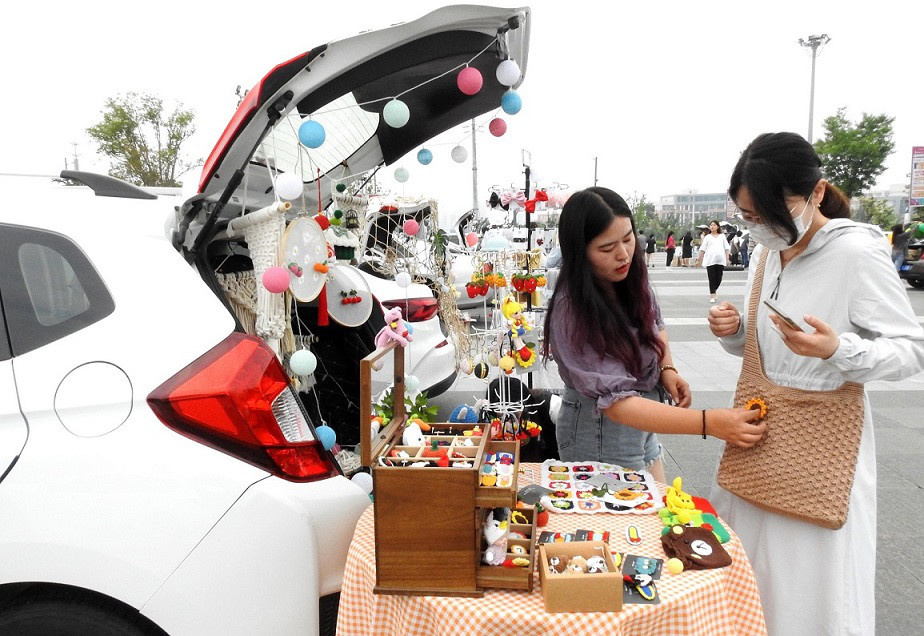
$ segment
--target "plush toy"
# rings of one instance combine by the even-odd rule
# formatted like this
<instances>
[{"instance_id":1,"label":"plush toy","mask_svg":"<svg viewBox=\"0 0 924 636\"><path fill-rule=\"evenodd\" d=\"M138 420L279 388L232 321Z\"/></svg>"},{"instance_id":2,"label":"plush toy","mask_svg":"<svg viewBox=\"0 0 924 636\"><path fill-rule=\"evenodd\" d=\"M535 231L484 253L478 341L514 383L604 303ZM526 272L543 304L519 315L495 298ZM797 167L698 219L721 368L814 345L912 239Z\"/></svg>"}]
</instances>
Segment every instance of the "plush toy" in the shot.
<instances>
[{"instance_id":1,"label":"plush toy","mask_svg":"<svg viewBox=\"0 0 924 636\"><path fill-rule=\"evenodd\" d=\"M669 511L675 516L678 523L685 524L690 523L695 509L691 496L682 490L682 477L676 477L673 482L673 486L668 488L665 497L665 503Z\"/></svg>"},{"instance_id":2,"label":"plush toy","mask_svg":"<svg viewBox=\"0 0 924 636\"><path fill-rule=\"evenodd\" d=\"M522 306L512 296L508 296L502 301L501 310L508 323L508 331L516 351L515 361L525 368L530 366L534 363L536 356L534 350L525 344L522 338L532 327L526 320L522 312Z\"/></svg>"},{"instance_id":3,"label":"plush toy","mask_svg":"<svg viewBox=\"0 0 924 636\"><path fill-rule=\"evenodd\" d=\"M483 562L488 565L501 566L505 560L507 549L510 512L510 508L494 508L486 516L483 528L483 535L488 547L483 554Z\"/></svg>"},{"instance_id":4,"label":"plush toy","mask_svg":"<svg viewBox=\"0 0 924 636\"><path fill-rule=\"evenodd\" d=\"M712 531L704 527L689 527L682 525L673 525L666 534L661 537L662 545L666 555L680 560L685 569L707 569L718 568L730 565L732 561L730 555L725 551Z\"/></svg>"},{"instance_id":5,"label":"plush toy","mask_svg":"<svg viewBox=\"0 0 924 636\"><path fill-rule=\"evenodd\" d=\"M400 308L395 307L388 310L384 315L386 325L377 334L374 341L376 347L385 347L393 341L397 342L401 347L405 347L413 339L408 328L404 323Z\"/></svg>"}]
</instances>

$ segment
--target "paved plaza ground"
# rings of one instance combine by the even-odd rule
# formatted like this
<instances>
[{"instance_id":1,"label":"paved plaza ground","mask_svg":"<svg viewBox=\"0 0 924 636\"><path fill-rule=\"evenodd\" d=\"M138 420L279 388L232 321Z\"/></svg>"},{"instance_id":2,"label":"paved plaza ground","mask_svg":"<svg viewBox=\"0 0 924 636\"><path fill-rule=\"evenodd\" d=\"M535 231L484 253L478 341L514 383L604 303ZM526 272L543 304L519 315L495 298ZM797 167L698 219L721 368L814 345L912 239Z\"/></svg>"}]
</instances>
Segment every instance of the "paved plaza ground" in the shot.
<instances>
[{"instance_id":1,"label":"paved plaza ground","mask_svg":"<svg viewBox=\"0 0 924 636\"><path fill-rule=\"evenodd\" d=\"M878 468L878 564L876 585L877 633L899 634L916 632L924 590L924 576L916 566L924 561L924 545L919 540L924 523L924 499L921 488L924 480L924 372L900 382L874 382L867 385L873 410ZM725 353L708 329L706 317L710 304L705 270L694 268L665 268L663 255L658 254L658 265L650 270L670 338L674 363L690 384L693 394L693 408L727 407L731 401L740 367L740 359ZM667 435L661 438L667 452L665 471L669 479L678 475L683 477L685 490L708 497L722 443L714 439L703 440L696 436ZM434 399L440 406L440 419L447 418L452 408L461 403L471 403L485 394L486 382L469 376L459 378L447 393ZM742 307L747 271L727 271L718 296ZM561 389L563 385L553 365L533 374L533 385L538 388ZM918 320L924 323L924 291L909 288L908 293ZM854 558L870 558L866 554Z\"/></svg>"}]
</instances>

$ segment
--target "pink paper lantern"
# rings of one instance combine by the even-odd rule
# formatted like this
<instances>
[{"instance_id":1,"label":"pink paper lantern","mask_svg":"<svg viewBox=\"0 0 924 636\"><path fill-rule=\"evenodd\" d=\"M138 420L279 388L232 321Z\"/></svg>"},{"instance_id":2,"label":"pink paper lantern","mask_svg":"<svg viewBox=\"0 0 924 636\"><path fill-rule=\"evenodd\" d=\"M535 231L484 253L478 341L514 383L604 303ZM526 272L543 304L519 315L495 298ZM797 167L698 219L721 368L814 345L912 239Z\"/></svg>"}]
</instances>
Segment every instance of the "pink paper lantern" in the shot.
<instances>
[{"instance_id":1,"label":"pink paper lantern","mask_svg":"<svg viewBox=\"0 0 924 636\"><path fill-rule=\"evenodd\" d=\"M403 224L403 229L406 234L410 236L413 236L417 234L419 230L419 224L416 220L412 219L407 219Z\"/></svg>"},{"instance_id":2,"label":"pink paper lantern","mask_svg":"<svg viewBox=\"0 0 924 636\"><path fill-rule=\"evenodd\" d=\"M457 85L462 92L467 95L474 95L479 92L483 84L483 76L477 68L467 66L461 70L457 76Z\"/></svg>"},{"instance_id":3,"label":"pink paper lantern","mask_svg":"<svg viewBox=\"0 0 924 636\"><path fill-rule=\"evenodd\" d=\"M478 243L478 238L477 233L471 232L466 235L466 242L469 247L475 247Z\"/></svg>"},{"instance_id":4,"label":"pink paper lantern","mask_svg":"<svg viewBox=\"0 0 924 636\"><path fill-rule=\"evenodd\" d=\"M265 288L270 292L276 294L283 293L289 288L290 278L288 270L279 266L267 269L262 276L262 282Z\"/></svg>"},{"instance_id":5,"label":"pink paper lantern","mask_svg":"<svg viewBox=\"0 0 924 636\"><path fill-rule=\"evenodd\" d=\"M504 119L498 117L491 120L489 124L489 130L492 135L496 137L500 137L505 134L507 129L507 125Z\"/></svg>"}]
</instances>

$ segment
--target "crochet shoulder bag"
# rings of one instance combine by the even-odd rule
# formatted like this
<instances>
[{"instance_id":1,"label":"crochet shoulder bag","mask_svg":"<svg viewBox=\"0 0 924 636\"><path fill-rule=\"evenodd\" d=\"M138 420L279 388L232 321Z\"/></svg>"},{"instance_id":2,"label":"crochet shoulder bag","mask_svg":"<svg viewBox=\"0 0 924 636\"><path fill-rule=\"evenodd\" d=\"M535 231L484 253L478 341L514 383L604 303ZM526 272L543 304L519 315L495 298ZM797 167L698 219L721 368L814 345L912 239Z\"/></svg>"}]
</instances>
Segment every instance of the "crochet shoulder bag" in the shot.
<instances>
[{"instance_id":1,"label":"crochet shoulder bag","mask_svg":"<svg viewBox=\"0 0 924 636\"><path fill-rule=\"evenodd\" d=\"M835 390L813 391L781 386L770 381L765 375L757 338L757 316L767 254L765 250L756 271L750 298L743 364L734 399L734 407L744 407L751 398L760 398L768 405L765 420L768 426L766 435L753 447L745 450L727 443L719 468L718 482L724 489L760 508L830 529L839 529L846 522L850 494L855 472L864 417L863 384L847 382Z\"/></svg>"}]
</instances>

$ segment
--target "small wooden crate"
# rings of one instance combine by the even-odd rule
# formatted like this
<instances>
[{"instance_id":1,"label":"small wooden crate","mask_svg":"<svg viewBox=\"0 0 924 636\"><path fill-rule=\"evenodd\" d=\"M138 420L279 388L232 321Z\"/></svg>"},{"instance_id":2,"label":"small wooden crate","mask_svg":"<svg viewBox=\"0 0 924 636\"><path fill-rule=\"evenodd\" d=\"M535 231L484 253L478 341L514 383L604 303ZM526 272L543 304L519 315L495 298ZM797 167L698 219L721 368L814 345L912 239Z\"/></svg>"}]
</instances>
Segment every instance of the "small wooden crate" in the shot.
<instances>
[{"instance_id":1,"label":"small wooden crate","mask_svg":"<svg viewBox=\"0 0 924 636\"><path fill-rule=\"evenodd\" d=\"M458 596L482 596L484 587L507 587L517 589L532 589L532 566L535 561L535 519L530 514L531 524L516 529L530 538L519 543L529 543L530 568L513 568L481 565L482 546L482 525L488 508L499 507L515 508L519 462L519 443L491 440L486 436L464 436L477 425L436 423L420 448L401 445L407 417L404 411L404 351L392 345L374 352L361 361L361 463L370 467L373 479L376 566L377 578L374 593L394 594ZM394 352L394 418L373 439L370 424L372 413L371 373L373 363L385 357ZM487 453L508 452L514 455L513 482L509 487L479 486L479 476ZM440 467L423 453L433 439L450 449L450 467ZM428 462L428 467L401 466L399 460L390 457L392 450L403 450L411 457L406 462ZM473 446L462 446L464 439L471 439ZM465 457L452 458L455 452Z\"/></svg>"}]
</instances>

